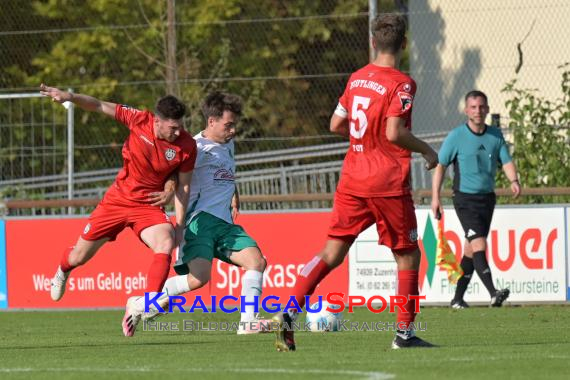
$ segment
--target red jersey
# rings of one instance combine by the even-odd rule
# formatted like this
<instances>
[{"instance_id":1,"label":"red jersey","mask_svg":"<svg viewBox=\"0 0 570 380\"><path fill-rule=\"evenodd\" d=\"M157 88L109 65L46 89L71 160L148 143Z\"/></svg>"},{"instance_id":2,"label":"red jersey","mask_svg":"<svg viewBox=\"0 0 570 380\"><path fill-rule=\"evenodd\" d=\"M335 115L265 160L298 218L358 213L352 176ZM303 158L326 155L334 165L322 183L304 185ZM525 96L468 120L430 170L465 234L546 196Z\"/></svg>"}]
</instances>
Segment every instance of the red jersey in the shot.
<instances>
[{"instance_id":1,"label":"red jersey","mask_svg":"<svg viewBox=\"0 0 570 380\"><path fill-rule=\"evenodd\" d=\"M105 196L105 201L122 204L127 203L141 203L148 204L149 193L163 191L164 183L174 171L187 172L194 169L197 152L196 143L192 136L182 129L178 138L173 143L155 137L153 128L155 117L151 112L134 109L124 105L117 105L115 112L115 119L129 127L130 133L122 148L122 155L124 162L123 168L119 172L114 183L108 190Z\"/></svg>"},{"instance_id":2,"label":"red jersey","mask_svg":"<svg viewBox=\"0 0 570 380\"><path fill-rule=\"evenodd\" d=\"M339 101L335 114L348 119L350 131L350 147L345 157L337 190L344 193L362 197L397 196L411 192L410 177L411 152L388 141L386 135L387 117L399 117L406 120L406 128L411 129L411 116L413 100L416 90L416 83L412 78L396 69L369 64L351 75L345 90Z\"/></svg>"}]
</instances>

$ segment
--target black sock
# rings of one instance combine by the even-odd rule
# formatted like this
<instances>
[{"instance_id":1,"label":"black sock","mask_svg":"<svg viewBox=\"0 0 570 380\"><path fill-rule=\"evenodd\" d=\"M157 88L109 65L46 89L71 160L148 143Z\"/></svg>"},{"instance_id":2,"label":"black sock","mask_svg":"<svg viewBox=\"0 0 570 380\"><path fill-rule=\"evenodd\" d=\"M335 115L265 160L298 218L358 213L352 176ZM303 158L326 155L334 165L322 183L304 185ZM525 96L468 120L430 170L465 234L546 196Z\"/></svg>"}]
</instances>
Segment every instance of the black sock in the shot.
<instances>
[{"instance_id":1,"label":"black sock","mask_svg":"<svg viewBox=\"0 0 570 380\"><path fill-rule=\"evenodd\" d=\"M467 256L463 256L461 263L461 267L463 271L463 275L458 281L456 290L454 298L454 301L459 301L463 300L464 295L470 282L474 269L473 260Z\"/></svg>"},{"instance_id":2,"label":"black sock","mask_svg":"<svg viewBox=\"0 0 570 380\"><path fill-rule=\"evenodd\" d=\"M477 251L479 252L474 252L473 257L473 261L475 269L478 275L492 297L496 295L496 290L493 284L491 272L487 261L486 256L484 251Z\"/></svg>"}]
</instances>

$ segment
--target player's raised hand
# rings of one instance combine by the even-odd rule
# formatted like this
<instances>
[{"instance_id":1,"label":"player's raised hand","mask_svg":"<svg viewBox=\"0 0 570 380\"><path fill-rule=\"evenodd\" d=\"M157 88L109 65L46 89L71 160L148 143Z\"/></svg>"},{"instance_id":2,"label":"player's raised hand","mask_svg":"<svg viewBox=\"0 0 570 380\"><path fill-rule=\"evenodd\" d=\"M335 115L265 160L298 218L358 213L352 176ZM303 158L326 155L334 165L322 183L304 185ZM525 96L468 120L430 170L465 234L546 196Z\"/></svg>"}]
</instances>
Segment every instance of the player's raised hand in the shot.
<instances>
[{"instance_id":1,"label":"player's raised hand","mask_svg":"<svg viewBox=\"0 0 570 380\"><path fill-rule=\"evenodd\" d=\"M72 94L54 87L49 87L42 83L40 86L40 94L44 95L45 96L51 97L53 102L63 103L67 101L71 101L72 99Z\"/></svg>"}]
</instances>

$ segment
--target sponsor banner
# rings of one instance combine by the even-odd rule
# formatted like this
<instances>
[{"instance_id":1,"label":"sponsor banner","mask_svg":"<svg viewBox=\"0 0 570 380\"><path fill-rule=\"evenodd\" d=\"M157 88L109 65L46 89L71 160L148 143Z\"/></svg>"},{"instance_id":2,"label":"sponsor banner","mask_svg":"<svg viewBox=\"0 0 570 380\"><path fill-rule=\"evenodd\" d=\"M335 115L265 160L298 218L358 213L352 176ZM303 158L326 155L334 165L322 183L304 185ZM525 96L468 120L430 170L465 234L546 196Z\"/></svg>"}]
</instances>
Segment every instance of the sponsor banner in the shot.
<instances>
[{"instance_id":1,"label":"sponsor banner","mask_svg":"<svg viewBox=\"0 0 570 380\"><path fill-rule=\"evenodd\" d=\"M119 235L116 241L105 244L92 260L72 272L65 295L59 302L53 302L49 294L51 278L54 274L66 247L73 245L87 224L87 218L73 219L50 219L6 220L8 275L8 289L10 296L9 308L70 308L93 307L123 307L130 296L142 295L146 289L146 275L152 260L153 253L128 228ZM263 296L276 295L284 302L288 298L302 268L324 245L330 212L316 213L275 214L241 214L237 220L256 241L268 260L263 283ZM205 287L186 295L190 303L196 294L203 297L231 295L239 296L241 291L241 277L244 273L243 269L214 260L211 281ZM344 263L318 287L315 296L335 292L348 292L348 264Z\"/></svg>"},{"instance_id":2,"label":"sponsor banner","mask_svg":"<svg viewBox=\"0 0 570 380\"><path fill-rule=\"evenodd\" d=\"M508 288L512 291L509 301L518 302L563 301L567 299L566 264L567 235L565 221L565 209L561 207L551 208L496 208L488 240L489 247L487 255L496 288ZM378 237L375 225L360 235L351 249L349 291L351 295L360 295L367 297L377 294L387 297L395 293L396 265L390 250L386 247L377 245ZM425 304L434 303L449 303L453 297L456 287L450 284L444 271L439 269L435 262L437 224L427 209L417 210L419 244L422 252L422 261L419 280L420 294L426 295ZM445 213L445 235L459 262L462 256L464 233L453 209L448 209ZM465 296L466 302L490 302L490 295L475 273Z\"/></svg>"},{"instance_id":3,"label":"sponsor banner","mask_svg":"<svg viewBox=\"0 0 570 380\"><path fill-rule=\"evenodd\" d=\"M7 292L7 283L6 250L5 223L4 220L0 220L0 309L4 309L8 307Z\"/></svg>"}]
</instances>

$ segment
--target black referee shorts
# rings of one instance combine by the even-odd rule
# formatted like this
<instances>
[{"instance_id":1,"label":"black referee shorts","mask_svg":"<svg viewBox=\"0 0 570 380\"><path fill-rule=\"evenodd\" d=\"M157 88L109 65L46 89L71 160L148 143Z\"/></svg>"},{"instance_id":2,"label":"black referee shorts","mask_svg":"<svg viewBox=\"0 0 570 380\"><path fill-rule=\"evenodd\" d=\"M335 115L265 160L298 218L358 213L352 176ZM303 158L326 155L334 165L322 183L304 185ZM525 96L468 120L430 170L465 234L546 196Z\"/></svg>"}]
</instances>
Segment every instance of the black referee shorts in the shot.
<instances>
[{"instance_id":1,"label":"black referee shorts","mask_svg":"<svg viewBox=\"0 0 570 380\"><path fill-rule=\"evenodd\" d=\"M495 193L481 194L471 194L455 192L453 196L453 203L458 217L465 233L465 238L469 241L481 237L486 238L489 232L492 218L496 202L496 197Z\"/></svg>"}]
</instances>

